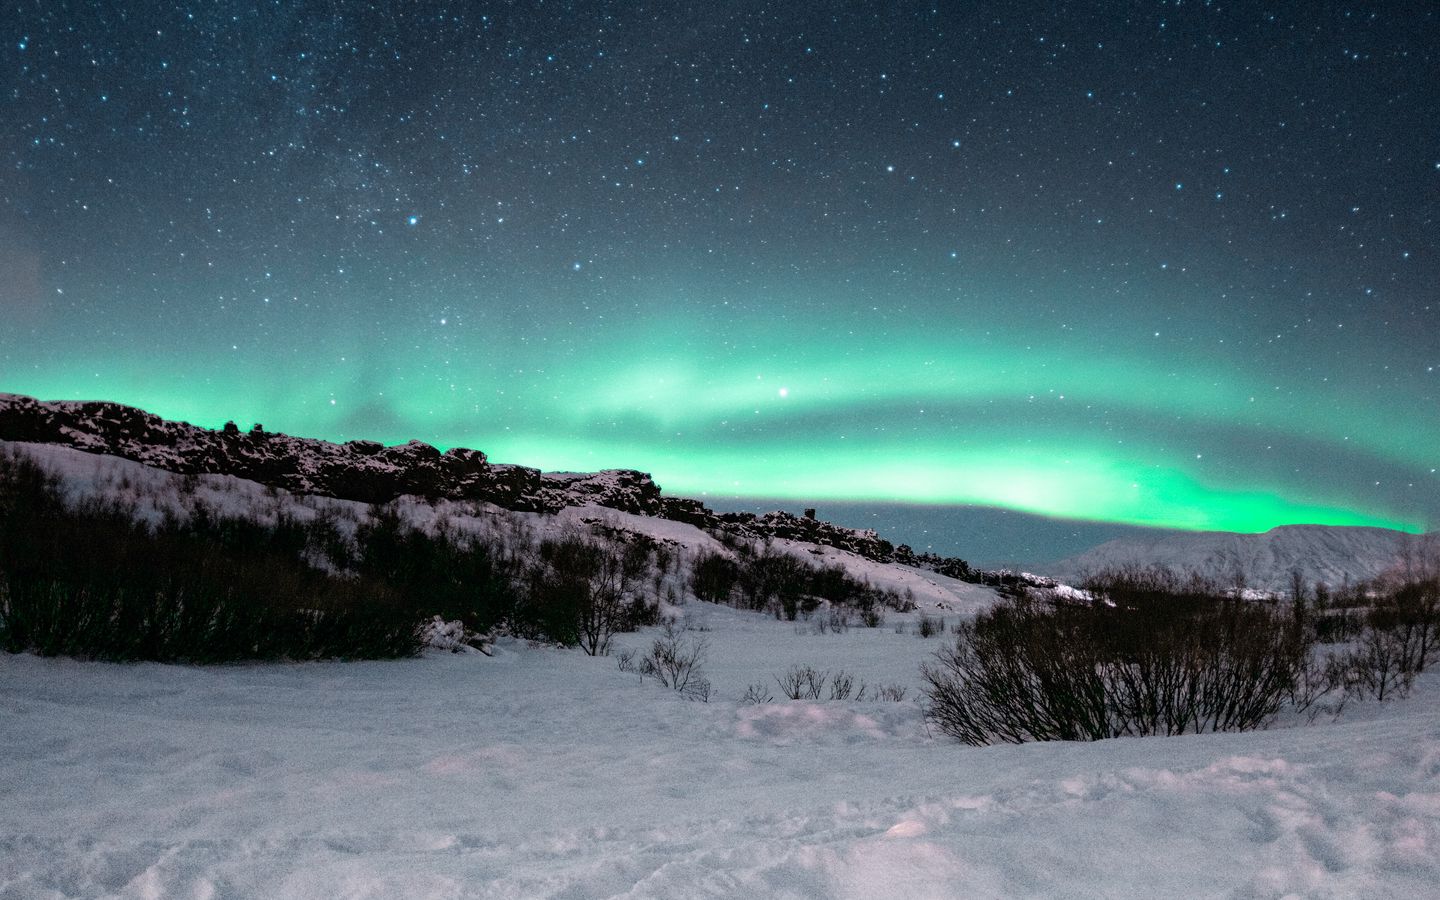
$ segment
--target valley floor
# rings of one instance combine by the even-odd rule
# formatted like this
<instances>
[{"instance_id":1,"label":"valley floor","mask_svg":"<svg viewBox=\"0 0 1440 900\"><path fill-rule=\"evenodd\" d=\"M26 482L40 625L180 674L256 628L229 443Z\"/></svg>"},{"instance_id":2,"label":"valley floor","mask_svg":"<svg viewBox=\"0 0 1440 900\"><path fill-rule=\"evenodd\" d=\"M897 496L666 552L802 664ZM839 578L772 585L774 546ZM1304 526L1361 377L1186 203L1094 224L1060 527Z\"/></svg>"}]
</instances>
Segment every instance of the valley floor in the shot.
<instances>
[{"instance_id":1,"label":"valley floor","mask_svg":"<svg viewBox=\"0 0 1440 900\"><path fill-rule=\"evenodd\" d=\"M113 665L0 654L0 897L849 897L1435 897L1440 877L1440 686L1429 675L1408 700L1357 711L1345 722L1243 734L968 749L927 731L917 705L919 664L940 642L885 627L819 635L757 615L691 602L691 638L706 638L715 698L693 703L617 669L616 659L503 642L494 658L436 653L410 661L217 667ZM859 681L907 684L905 702L736 702L748 683L782 672L792 661L852 672Z\"/></svg>"}]
</instances>

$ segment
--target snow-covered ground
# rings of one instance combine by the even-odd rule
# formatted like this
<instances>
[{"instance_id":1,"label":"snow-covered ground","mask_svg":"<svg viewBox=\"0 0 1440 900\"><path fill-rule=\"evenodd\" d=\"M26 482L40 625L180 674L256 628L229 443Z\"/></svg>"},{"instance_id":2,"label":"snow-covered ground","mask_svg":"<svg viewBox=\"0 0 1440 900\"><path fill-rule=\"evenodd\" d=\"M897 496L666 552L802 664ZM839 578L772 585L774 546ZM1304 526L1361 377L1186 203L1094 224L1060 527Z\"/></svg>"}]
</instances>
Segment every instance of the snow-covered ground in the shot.
<instances>
[{"instance_id":1,"label":"snow-covered ground","mask_svg":"<svg viewBox=\"0 0 1440 900\"><path fill-rule=\"evenodd\" d=\"M939 642L886 628L815 635L755 614L692 603L692 637L705 638L716 698L696 703L619 671L614 659L502 641L495 656L434 654L408 661L191 668L0 656L0 897L1147 897L1435 897L1440 880L1440 714L1433 679L1408 700L1364 711L1358 721L1244 734L967 748L928 733L914 701L736 703L745 685L800 662L918 689L917 664Z\"/></svg>"},{"instance_id":2,"label":"snow-covered ground","mask_svg":"<svg viewBox=\"0 0 1440 900\"><path fill-rule=\"evenodd\" d=\"M1440 890L1440 679L1426 674L1408 700L1348 709L1345 720L1254 733L970 748L928 731L919 709L919 666L946 638L917 636L912 614L893 613L883 627L829 631L691 600L673 611L689 626L680 639L705 642L711 702L690 702L603 659L504 638L493 657L435 652L407 661L199 667L107 664L0 654L0 898L61 897L748 897L1436 897ZM204 478L180 491L173 476L122 461L45 451L77 492L130 490L162 510L199 494L233 512L343 505ZM982 588L824 548L818 552L877 585L914 593L923 613L955 619L993 600ZM905 686L904 701L784 701L773 679L795 663L849 674L871 686ZM572 527L592 517L697 551L711 538L683 524L581 508L531 527ZM445 516L457 527L480 527L496 510L412 504L411 517ZM766 682L776 702L750 706L738 699L753 682ZM653 630L619 637L617 651L648 646ZM814 558L808 546L776 544Z\"/></svg>"}]
</instances>

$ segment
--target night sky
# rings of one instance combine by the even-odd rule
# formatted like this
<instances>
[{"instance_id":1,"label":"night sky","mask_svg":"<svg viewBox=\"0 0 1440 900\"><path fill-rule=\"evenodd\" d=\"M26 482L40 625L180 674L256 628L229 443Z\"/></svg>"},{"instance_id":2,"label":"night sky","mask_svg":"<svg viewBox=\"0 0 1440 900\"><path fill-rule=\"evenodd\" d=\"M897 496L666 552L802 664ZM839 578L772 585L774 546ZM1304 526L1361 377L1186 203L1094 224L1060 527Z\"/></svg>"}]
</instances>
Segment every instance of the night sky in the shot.
<instances>
[{"instance_id":1,"label":"night sky","mask_svg":"<svg viewBox=\"0 0 1440 900\"><path fill-rule=\"evenodd\" d=\"M39 0L0 7L0 390L55 399L111 399L213 428L228 419L307 436L477 446L496 460L553 469L640 468L673 494L792 502L969 504L1101 522L1254 531L1297 521L1430 528L1440 522L1440 13L1436 4L1210 3L886 3L90 3Z\"/></svg>"}]
</instances>

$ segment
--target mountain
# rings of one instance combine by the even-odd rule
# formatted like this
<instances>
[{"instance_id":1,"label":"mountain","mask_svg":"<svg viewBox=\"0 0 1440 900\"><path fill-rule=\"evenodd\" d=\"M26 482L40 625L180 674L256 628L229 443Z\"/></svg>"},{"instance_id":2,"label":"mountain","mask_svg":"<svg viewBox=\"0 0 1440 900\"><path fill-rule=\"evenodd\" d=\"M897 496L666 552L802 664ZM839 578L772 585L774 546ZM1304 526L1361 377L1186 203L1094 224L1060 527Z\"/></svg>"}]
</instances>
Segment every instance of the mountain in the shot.
<instances>
[{"instance_id":1,"label":"mountain","mask_svg":"<svg viewBox=\"0 0 1440 900\"><path fill-rule=\"evenodd\" d=\"M1309 583L1322 582L1331 586L1371 579L1440 553L1440 543L1434 535L1422 537L1384 528L1310 525L1289 525L1258 534L1222 532L1160 533L1152 537L1140 535L1113 540L1045 568L1046 574L1074 583L1089 574L1124 566L1161 566L1182 572L1194 572L1232 584L1242 581L1248 587L1274 591L1286 591L1297 568Z\"/></svg>"}]
</instances>

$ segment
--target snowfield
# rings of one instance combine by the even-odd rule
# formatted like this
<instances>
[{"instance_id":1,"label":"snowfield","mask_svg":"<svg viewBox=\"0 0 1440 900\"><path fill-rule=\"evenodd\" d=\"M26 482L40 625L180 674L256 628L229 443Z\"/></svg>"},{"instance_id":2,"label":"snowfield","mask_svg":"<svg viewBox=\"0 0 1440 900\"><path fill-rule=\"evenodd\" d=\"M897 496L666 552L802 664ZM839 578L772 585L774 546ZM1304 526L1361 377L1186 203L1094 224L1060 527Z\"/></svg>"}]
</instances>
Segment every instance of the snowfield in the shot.
<instances>
[{"instance_id":1,"label":"snowfield","mask_svg":"<svg viewBox=\"0 0 1440 900\"><path fill-rule=\"evenodd\" d=\"M715 700L695 703L618 670L614 659L502 641L495 657L437 653L407 661L190 668L0 656L0 897L852 897L1435 897L1440 878L1440 719L1433 682L1357 721L1254 733L968 748L928 733L915 703L786 701L740 706L744 684L797 660L915 686L918 661L939 641L885 629L798 635L792 625L712 606L704 614Z\"/></svg>"},{"instance_id":2,"label":"snowfield","mask_svg":"<svg viewBox=\"0 0 1440 900\"><path fill-rule=\"evenodd\" d=\"M821 633L815 622L789 622L693 600L672 608L687 641L704 641L711 702L696 703L619 668L619 652L647 646L659 629L620 636L610 658L501 638L491 656L439 652L397 662L268 664L212 667L96 663L0 654L0 898L122 897L246 898L475 898L1438 897L1440 886L1440 677L1427 673L1407 700L1350 708L1340 722L1281 723L1267 732L971 748L927 730L919 705L920 666L948 637L918 637L916 614L955 620L993 602L991 591L919 570L877 564L839 550L775 542L792 552L841 564L870 583L914 594L920 613L891 613L883 626ZM186 502L174 475L118 460L47 447L38 451L77 493L131 491L158 512ZM796 663L908 691L901 701L784 701L774 678ZM205 475L185 490L237 514L283 509L296 516L360 505L290 495ZM532 529L572 527L588 519L649 534L694 554L714 538L682 524L582 507L528 520ZM454 527L485 528L498 511L415 502L407 515L450 518ZM747 705L738 699L754 682L766 683L775 702Z\"/></svg>"}]
</instances>

